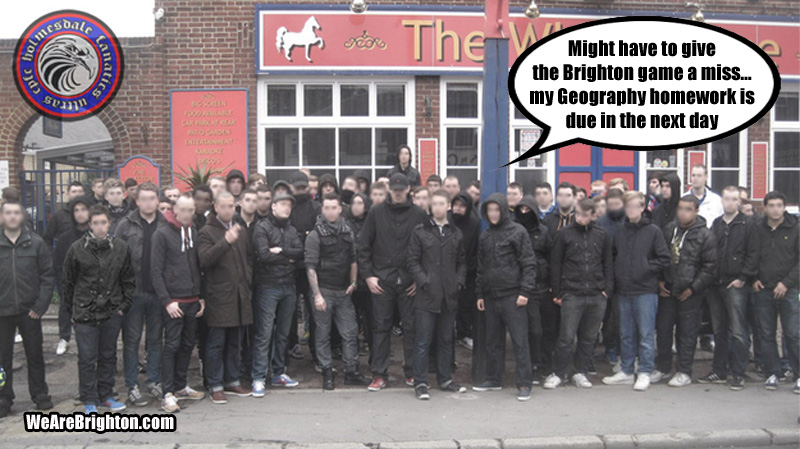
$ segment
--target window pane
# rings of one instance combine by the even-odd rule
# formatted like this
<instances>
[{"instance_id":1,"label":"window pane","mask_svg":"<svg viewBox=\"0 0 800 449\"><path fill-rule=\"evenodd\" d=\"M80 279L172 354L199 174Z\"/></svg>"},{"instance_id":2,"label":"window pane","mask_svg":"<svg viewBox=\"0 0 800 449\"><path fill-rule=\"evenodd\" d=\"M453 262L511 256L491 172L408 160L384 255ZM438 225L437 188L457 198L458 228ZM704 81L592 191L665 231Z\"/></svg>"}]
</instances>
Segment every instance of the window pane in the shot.
<instances>
[{"instance_id":1,"label":"window pane","mask_svg":"<svg viewBox=\"0 0 800 449\"><path fill-rule=\"evenodd\" d=\"M369 116L369 90L368 85L342 85L340 90L341 96L341 116Z\"/></svg>"},{"instance_id":2,"label":"window pane","mask_svg":"<svg viewBox=\"0 0 800 449\"><path fill-rule=\"evenodd\" d=\"M478 172L477 168L473 169L447 169L447 176L454 175L459 179L459 183L462 189L466 188L472 180L476 180L478 176Z\"/></svg>"},{"instance_id":3,"label":"window pane","mask_svg":"<svg viewBox=\"0 0 800 449\"><path fill-rule=\"evenodd\" d=\"M447 128L447 166L476 166L478 163L478 128Z\"/></svg>"},{"instance_id":4,"label":"window pane","mask_svg":"<svg viewBox=\"0 0 800 449\"><path fill-rule=\"evenodd\" d=\"M739 172L734 170L714 170L712 173L712 181L711 190L721 195L723 189L728 186L739 186Z\"/></svg>"},{"instance_id":5,"label":"window pane","mask_svg":"<svg viewBox=\"0 0 800 449\"><path fill-rule=\"evenodd\" d=\"M339 155L340 159L339 163L342 165L371 165L371 128L343 128L339 130Z\"/></svg>"},{"instance_id":6,"label":"window pane","mask_svg":"<svg viewBox=\"0 0 800 449\"><path fill-rule=\"evenodd\" d=\"M298 128L266 128L266 166L295 166L299 165L298 150Z\"/></svg>"},{"instance_id":7,"label":"window pane","mask_svg":"<svg viewBox=\"0 0 800 449\"><path fill-rule=\"evenodd\" d=\"M448 118L478 118L478 87L477 83L448 83L446 96L447 102L446 110Z\"/></svg>"},{"instance_id":8,"label":"window pane","mask_svg":"<svg viewBox=\"0 0 800 449\"><path fill-rule=\"evenodd\" d=\"M294 85L269 85L267 93L267 111L269 116L296 116L296 89Z\"/></svg>"},{"instance_id":9,"label":"window pane","mask_svg":"<svg viewBox=\"0 0 800 449\"><path fill-rule=\"evenodd\" d=\"M303 128L303 165L335 165L335 128Z\"/></svg>"},{"instance_id":10,"label":"window pane","mask_svg":"<svg viewBox=\"0 0 800 449\"><path fill-rule=\"evenodd\" d=\"M714 168L719 167L739 167L739 135L735 134L713 142L712 145L711 158L712 162L711 166Z\"/></svg>"},{"instance_id":11,"label":"window pane","mask_svg":"<svg viewBox=\"0 0 800 449\"><path fill-rule=\"evenodd\" d=\"M275 182L279 180L288 181L291 174L298 169L295 168L291 169L266 169L266 175L270 185L274 185Z\"/></svg>"},{"instance_id":12,"label":"window pane","mask_svg":"<svg viewBox=\"0 0 800 449\"><path fill-rule=\"evenodd\" d=\"M796 92L781 92L775 104L775 116L776 120L785 121L800 121L800 93Z\"/></svg>"},{"instance_id":13,"label":"window pane","mask_svg":"<svg viewBox=\"0 0 800 449\"><path fill-rule=\"evenodd\" d=\"M774 137L775 150L774 161L774 167L783 167L796 168L800 169L800 153L798 150L800 147L800 132L775 132Z\"/></svg>"},{"instance_id":14,"label":"window pane","mask_svg":"<svg viewBox=\"0 0 800 449\"><path fill-rule=\"evenodd\" d=\"M400 146L407 143L408 133L407 128L376 128L375 165L395 165L397 162L396 153ZM416 167L416 160L414 162L412 154L412 165ZM382 173L384 171L378 170Z\"/></svg>"},{"instance_id":15,"label":"window pane","mask_svg":"<svg viewBox=\"0 0 800 449\"><path fill-rule=\"evenodd\" d=\"M546 167L548 159L549 152L547 152L518 162L517 167ZM527 144L523 147L522 142L523 130L524 132L532 131L528 129L516 129L514 132L514 148L517 152L520 155L527 151L532 146ZM537 130L531 130L534 131L539 131Z\"/></svg>"},{"instance_id":16,"label":"window pane","mask_svg":"<svg viewBox=\"0 0 800 449\"><path fill-rule=\"evenodd\" d=\"M647 168L677 168L677 150L657 150L655 151L649 151L645 152L647 156Z\"/></svg>"},{"instance_id":17,"label":"window pane","mask_svg":"<svg viewBox=\"0 0 800 449\"><path fill-rule=\"evenodd\" d=\"M377 85L377 116L405 116L405 85Z\"/></svg>"},{"instance_id":18,"label":"window pane","mask_svg":"<svg viewBox=\"0 0 800 449\"><path fill-rule=\"evenodd\" d=\"M785 194L787 199L787 205L798 205L800 202L800 171L792 170L777 170L773 172L774 178L774 188L779 191Z\"/></svg>"},{"instance_id":19,"label":"window pane","mask_svg":"<svg viewBox=\"0 0 800 449\"><path fill-rule=\"evenodd\" d=\"M536 185L547 181L547 172L544 170L538 170L534 169L530 170L521 170L519 169L515 171L515 181L522 185L524 194L534 194Z\"/></svg>"},{"instance_id":20,"label":"window pane","mask_svg":"<svg viewBox=\"0 0 800 449\"><path fill-rule=\"evenodd\" d=\"M306 85L304 88L304 116L332 116L332 85Z\"/></svg>"}]
</instances>

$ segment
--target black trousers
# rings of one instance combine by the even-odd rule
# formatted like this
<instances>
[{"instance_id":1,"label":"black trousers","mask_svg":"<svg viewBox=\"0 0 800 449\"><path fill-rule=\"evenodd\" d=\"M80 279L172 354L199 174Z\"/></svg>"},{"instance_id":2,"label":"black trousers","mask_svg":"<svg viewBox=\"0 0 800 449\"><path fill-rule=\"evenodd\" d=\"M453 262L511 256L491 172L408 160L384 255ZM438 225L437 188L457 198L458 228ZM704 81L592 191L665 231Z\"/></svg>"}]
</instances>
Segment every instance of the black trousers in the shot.
<instances>
[{"instance_id":1,"label":"black trousers","mask_svg":"<svg viewBox=\"0 0 800 449\"><path fill-rule=\"evenodd\" d=\"M456 333L458 339L469 338L474 338L473 334L474 318L477 312L476 303L477 300L474 288L458 291L458 308L456 320Z\"/></svg>"},{"instance_id":2,"label":"black trousers","mask_svg":"<svg viewBox=\"0 0 800 449\"><path fill-rule=\"evenodd\" d=\"M161 371L162 386L164 394L171 393L184 389L187 385L187 376L188 368L195 342L195 334L197 327L197 320L196 315L200 309L199 301L188 303L178 303L184 315L179 318L171 318L164 307L164 342L162 350Z\"/></svg>"},{"instance_id":3,"label":"black trousers","mask_svg":"<svg viewBox=\"0 0 800 449\"><path fill-rule=\"evenodd\" d=\"M432 355L430 350L432 346L436 347L435 361L437 378L437 383L441 388L452 382L452 378L454 355L454 332L456 308L448 309L446 301L442 301L442 307L439 313L419 309L415 309L415 342L414 385L428 384L427 379L429 368L429 359Z\"/></svg>"},{"instance_id":4,"label":"black trousers","mask_svg":"<svg viewBox=\"0 0 800 449\"><path fill-rule=\"evenodd\" d=\"M0 389L0 398L12 404L15 398L13 387L13 360L15 333L16 329L22 335L27 364L27 375L31 399L48 395L48 387L45 380L45 366L43 352L43 340L41 320L35 320L30 318L27 313L0 317L0 366L4 367L6 375L6 386Z\"/></svg>"},{"instance_id":5,"label":"black trousers","mask_svg":"<svg viewBox=\"0 0 800 449\"><path fill-rule=\"evenodd\" d=\"M395 307L399 308L401 320L403 324L404 374L407 379L413 376L414 345L414 298L406 295L405 287L398 285L388 286L381 281L380 285L383 289L383 294L372 294L373 326L373 340L371 348L372 360L370 365L373 376L387 378L391 352L391 332Z\"/></svg>"},{"instance_id":6,"label":"black trousers","mask_svg":"<svg viewBox=\"0 0 800 449\"><path fill-rule=\"evenodd\" d=\"M77 323L75 333L78 350L79 383L80 399L85 405L100 405L112 396L115 382L117 363L117 341L121 330L123 318L118 311L112 317L100 323Z\"/></svg>"},{"instance_id":7,"label":"black trousers","mask_svg":"<svg viewBox=\"0 0 800 449\"><path fill-rule=\"evenodd\" d=\"M659 301L656 322L657 335L656 340L657 346L656 369L665 374L671 373L672 368L672 358L673 331L675 335L675 339L677 350L677 371L691 376L698 335L701 327L702 297L694 294L684 301L679 301L675 298L659 296Z\"/></svg>"},{"instance_id":8,"label":"black trousers","mask_svg":"<svg viewBox=\"0 0 800 449\"><path fill-rule=\"evenodd\" d=\"M528 314L525 308L516 305L517 295L499 298L485 298L486 334L487 366L486 381L499 385L503 383L503 375L505 371L505 329L507 328L511 338L516 364L516 387L531 386L532 382L532 373L528 335Z\"/></svg>"},{"instance_id":9,"label":"black trousers","mask_svg":"<svg viewBox=\"0 0 800 449\"><path fill-rule=\"evenodd\" d=\"M553 302L551 293L547 292L534 295L530 299L527 306L528 316L528 332L531 362L533 368L538 370L542 373L551 373L553 368L553 358L559 331L560 307Z\"/></svg>"},{"instance_id":10,"label":"black trousers","mask_svg":"<svg viewBox=\"0 0 800 449\"><path fill-rule=\"evenodd\" d=\"M363 334L366 342L370 345L372 345L373 339L373 334L372 330L373 322L373 318L371 292L367 288L362 289L360 288L352 293L352 300L356 310L356 314L359 325L359 329ZM370 347L369 361L371 364L373 352Z\"/></svg>"}]
</instances>

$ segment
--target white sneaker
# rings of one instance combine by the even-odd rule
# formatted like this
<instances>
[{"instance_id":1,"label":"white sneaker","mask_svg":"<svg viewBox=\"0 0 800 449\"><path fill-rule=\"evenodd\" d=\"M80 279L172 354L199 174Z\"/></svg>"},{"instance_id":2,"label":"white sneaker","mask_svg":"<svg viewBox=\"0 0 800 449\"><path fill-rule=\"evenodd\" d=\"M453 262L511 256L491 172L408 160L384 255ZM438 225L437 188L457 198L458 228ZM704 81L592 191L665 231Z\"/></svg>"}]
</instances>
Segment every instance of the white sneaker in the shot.
<instances>
[{"instance_id":1,"label":"white sneaker","mask_svg":"<svg viewBox=\"0 0 800 449\"><path fill-rule=\"evenodd\" d=\"M592 384L585 375L580 373L575 373L572 377L573 382L577 388L582 389L588 389L592 388Z\"/></svg>"},{"instance_id":2,"label":"white sneaker","mask_svg":"<svg viewBox=\"0 0 800 449\"><path fill-rule=\"evenodd\" d=\"M650 375L650 383L657 383L661 381L665 376L666 378L665 374L657 370L653 370Z\"/></svg>"},{"instance_id":3,"label":"white sneaker","mask_svg":"<svg viewBox=\"0 0 800 449\"><path fill-rule=\"evenodd\" d=\"M176 413L180 411L180 406L178 405L177 398L171 393L167 393L163 399L161 405L161 409L166 412L171 413Z\"/></svg>"},{"instance_id":4,"label":"white sneaker","mask_svg":"<svg viewBox=\"0 0 800 449\"><path fill-rule=\"evenodd\" d=\"M546 379L543 386L544 389L555 389L559 386L561 385L562 381L560 377L554 374L550 374Z\"/></svg>"},{"instance_id":5,"label":"white sneaker","mask_svg":"<svg viewBox=\"0 0 800 449\"><path fill-rule=\"evenodd\" d=\"M21 334L17 333L16 332L14 342L17 343L22 343L23 340Z\"/></svg>"},{"instance_id":6,"label":"white sneaker","mask_svg":"<svg viewBox=\"0 0 800 449\"><path fill-rule=\"evenodd\" d=\"M632 385L634 382L634 378L633 374L627 374L622 371L620 371L612 376L603 377L602 382L607 385Z\"/></svg>"},{"instance_id":7,"label":"white sneaker","mask_svg":"<svg viewBox=\"0 0 800 449\"><path fill-rule=\"evenodd\" d=\"M474 344L473 339L468 337L465 337L460 340L459 339L459 344L469 350L472 350Z\"/></svg>"},{"instance_id":8,"label":"white sneaker","mask_svg":"<svg viewBox=\"0 0 800 449\"><path fill-rule=\"evenodd\" d=\"M692 383L691 379L688 375L684 373L678 372L671 379L668 384L671 387L681 387L686 386Z\"/></svg>"},{"instance_id":9,"label":"white sneaker","mask_svg":"<svg viewBox=\"0 0 800 449\"><path fill-rule=\"evenodd\" d=\"M636 379L633 389L636 391L645 391L649 388L651 381L651 375L647 374L639 374Z\"/></svg>"},{"instance_id":10,"label":"white sneaker","mask_svg":"<svg viewBox=\"0 0 800 449\"><path fill-rule=\"evenodd\" d=\"M58 355L62 355L66 353L68 349L68 341L64 340L65 339L60 339L57 346L56 354Z\"/></svg>"},{"instance_id":11,"label":"white sneaker","mask_svg":"<svg viewBox=\"0 0 800 449\"><path fill-rule=\"evenodd\" d=\"M613 364L611 365L612 369L612 372L616 374L616 373L620 373L622 369L621 367L621 363L616 363L618 364Z\"/></svg>"}]
</instances>

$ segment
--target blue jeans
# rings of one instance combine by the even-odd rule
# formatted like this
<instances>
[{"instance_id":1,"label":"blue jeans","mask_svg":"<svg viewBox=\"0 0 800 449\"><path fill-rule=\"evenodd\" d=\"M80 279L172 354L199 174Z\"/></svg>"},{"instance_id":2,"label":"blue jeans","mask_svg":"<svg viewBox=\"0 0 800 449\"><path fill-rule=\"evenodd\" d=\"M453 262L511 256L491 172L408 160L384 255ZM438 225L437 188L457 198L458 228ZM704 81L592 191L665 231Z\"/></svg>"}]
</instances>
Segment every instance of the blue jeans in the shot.
<instances>
[{"instance_id":1,"label":"blue jeans","mask_svg":"<svg viewBox=\"0 0 800 449\"><path fill-rule=\"evenodd\" d=\"M780 375L780 362L778 354L776 341L777 323L778 317L780 317L783 334L783 341L786 343L789 361L797 379L800 372L800 305L797 288L790 288L782 299L774 299L772 289L765 289L754 294L753 307L761 348L761 354L765 376Z\"/></svg>"},{"instance_id":2,"label":"blue jeans","mask_svg":"<svg viewBox=\"0 0 800 449\"><path fill-rule=\"evenodd\" d=\"M713 372L725 378L730 370L736 376L744 377L747 364L749 360L749 351L750 341L747 321L748 293L745 287L741 288L727 288L727 285L718 285L711 288L707 297L712 319L712 325L714 332L715 348L712 367Z\"/></svg>"},{"instance_id":3,"label":"blue jeans","mask_svg":"<svg viewBox=\"0 0 800 449\"><path fill-rule=\"evenodd\" d=\"M428 385L427 379L429 364L430 350L432 346L436 346L436 366L437 382L440 387L445 387L452 382L452 376L454 356L454 339L457 308L448 309L446 302L442 300L442 307L440 313L415 308L415 337L414 380L415 386L422 384Z\"/></svg>"},{"instance_id":4,"label":"blue jeans","mask_svg":"<svg viewBox=\"0 0 800 449\"><path fill-rule=\"evenodd\" d=\"M123 352L125 383L126 387L130 389L138 385L138 375L139 347L144 326L146 326L146 371L148 383L161 383L160 368L164 307L156 295L151 293L137 293L134 297L132 307L125 315L123 319L122 330L124 347Z\"/></svg>"},{"instance_id":5,"label":"blue jeans","mask_svg":"<svg viewBox=\"0 0 800 449\"><path fill-rule=\"evenodd\" d=\"M639 361L638 374L649 374L654 370L655 362L655 335L656 315L658 307L658 297L656 293L650 294L628 295L618 295L621 342L621 369L626 374L633 374L635 361L638 353Z\"/></svg>"},{"instance_id":6,"label":"blue jeans","mask_svg":"<svg viewBox=\"0 0 800 449\"><path fill-rule=\"evenodd\" d=\"M255 314L256 332L253 350L253 360L252 381L266 381L267 371L271 369L271 376L277 376L283 374L285 370L285 355L294 312L296 304L295 286L293 284L272 286L273 285L257 284L253 305ZM273 353L270 359L270 349Z\"/></svg>"},{"instance_id":7,"label":"blue jeans","mask_svg":"<svg viewBox=\"0 0 800 449\"><path fill-rule=\"evenodd\" d=\"M240 367L240 350L242 327L235 326L233 327L208 327L205 359L204 366L206 382L211 392L223 390L223 387L231 387L239 385Z\"/></svg>"}]
</instances>

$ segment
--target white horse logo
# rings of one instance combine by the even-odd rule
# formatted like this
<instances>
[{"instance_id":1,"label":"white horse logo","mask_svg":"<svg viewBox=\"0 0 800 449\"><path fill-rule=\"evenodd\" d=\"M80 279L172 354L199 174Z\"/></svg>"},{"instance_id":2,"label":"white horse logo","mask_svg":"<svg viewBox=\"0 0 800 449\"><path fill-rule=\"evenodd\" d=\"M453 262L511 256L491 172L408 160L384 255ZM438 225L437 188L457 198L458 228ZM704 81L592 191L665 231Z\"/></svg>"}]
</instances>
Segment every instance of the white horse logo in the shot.
<instances>
[{"instance_id":1,"label":"white horse logo","mask_svg":"<svg viewBox=\"0 0 800 449\"><path fill-rule=\"evenodd\" d=\"M286 27L281 27L277 30L276 45L279 54L283 50L287 60L292 61L291 54L293 47L298 46L305 46L305 56L308 62L313 62L310 56L310 50L312 46L319 45L321 51L324 47L324 40L316 35L316 29L322 30L321 26L315 17L311 16L305 23L300 32L289 32Z\"/></svg>"}]
</instances>

